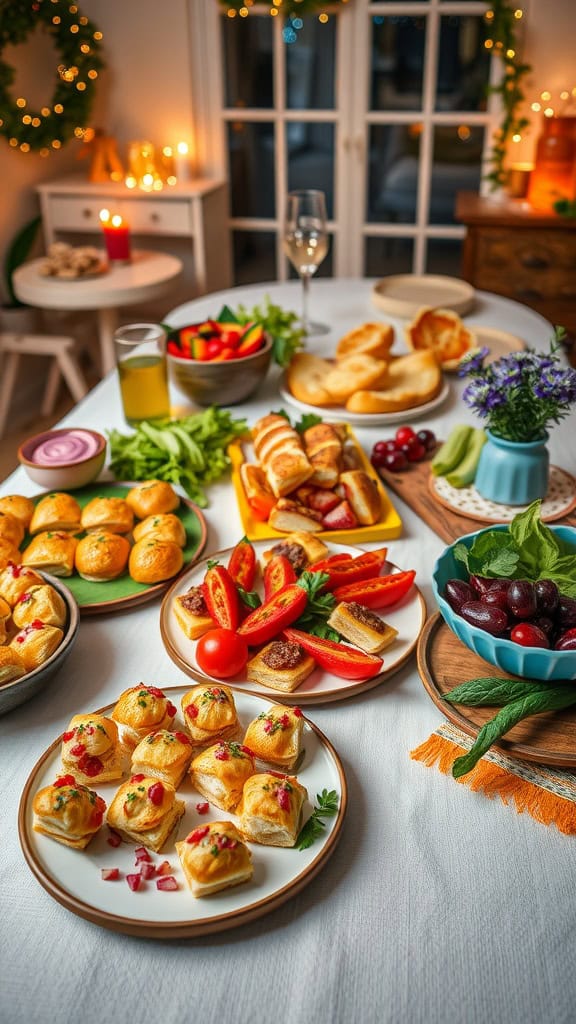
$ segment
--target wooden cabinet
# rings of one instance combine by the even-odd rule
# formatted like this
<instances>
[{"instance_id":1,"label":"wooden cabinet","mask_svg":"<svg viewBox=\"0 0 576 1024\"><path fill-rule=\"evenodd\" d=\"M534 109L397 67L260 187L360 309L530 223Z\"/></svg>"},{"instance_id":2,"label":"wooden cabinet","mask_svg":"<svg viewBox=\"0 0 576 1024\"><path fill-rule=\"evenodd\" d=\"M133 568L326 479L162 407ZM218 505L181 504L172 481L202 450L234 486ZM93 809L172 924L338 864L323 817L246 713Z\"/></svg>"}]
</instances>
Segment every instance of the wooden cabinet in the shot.
<instances>
[{"instance_id":1,"label":"wooden cabinet","mask_svg":"<svg viewBox=\"0 0 576 1024\"><path fill-rule=\"evenodd\" d=\"M195 293L199 295L228 288L231 284L230 244L227 223L227 188L224 182L206 179L165 188L162 192L146 193L128 189L121 183L94 184L78 178L66 178L42 184L37 187L40 198L46 246L59 239L74 242L74 234L99 236L94 242L103 241L99 216L100 210L105 208L124 217L137 241L155 237L166 238L165 249L170 250L170 238L189 240L192 252Z\"/></svg>"},{"instance_id":2,"label":"wooden cabinet","mask_svg":"<svg viewBox=\"0 0 576 1024\"><path fill-rule=\"evenodd\" d=\"M521 200L500 201L465 192L457 194L456 219L465 224L467 229L463 251L463 277L478 288L497 293L531 306L553 324L563 325L572 337L576 337L576 221L540 213Z\"/></svg>"}]
</instances>

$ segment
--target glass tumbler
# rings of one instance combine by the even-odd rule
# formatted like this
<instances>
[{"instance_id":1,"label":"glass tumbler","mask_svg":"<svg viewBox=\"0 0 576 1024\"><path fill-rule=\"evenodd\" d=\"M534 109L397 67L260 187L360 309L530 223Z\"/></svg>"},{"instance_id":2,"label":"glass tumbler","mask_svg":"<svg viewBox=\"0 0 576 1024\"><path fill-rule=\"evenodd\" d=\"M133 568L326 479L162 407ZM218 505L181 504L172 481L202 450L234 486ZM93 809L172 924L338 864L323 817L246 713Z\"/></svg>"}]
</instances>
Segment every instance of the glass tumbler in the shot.
<instances>
[{"instance_id":1,"label":"glass tumbler","mask_svg":"<svg viewBox=\"0 0 576 1024\"><path fill-rule=\"evenodd\" d=\"M129 425L137 425L144 420L157 420L170 417L170 405L166 351L166 334L162 325L149 323L138 323L123 326L116 330L114 337L114 344L124 416Z\"/></svg>"}]
</instances>

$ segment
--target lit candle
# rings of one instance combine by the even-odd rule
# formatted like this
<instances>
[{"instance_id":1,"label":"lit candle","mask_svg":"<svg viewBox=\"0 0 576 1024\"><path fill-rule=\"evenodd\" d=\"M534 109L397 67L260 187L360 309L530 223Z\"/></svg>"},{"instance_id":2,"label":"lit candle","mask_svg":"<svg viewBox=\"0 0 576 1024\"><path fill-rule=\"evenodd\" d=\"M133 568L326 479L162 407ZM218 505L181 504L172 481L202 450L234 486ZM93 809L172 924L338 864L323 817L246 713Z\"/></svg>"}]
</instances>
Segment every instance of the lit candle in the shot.
<instances>
[{"instance_id":1,"label":"lit candle","mask_svg":"<svg viewBox=\"0 0 576 1024\"><path fill-rule=\"evenodd\" d=\"M187 142L179 142L176 147L176 152L174 155L174 171L176 178L179 182L186 182L190 180L190 168L189 147Z\"/></svg>"},{"instance_id":2,"label":"lit candle","mask_svg":"<svg viewBox=\"0 0 576 1024\"><path fill-rule=\"evenodd\" d=\"M129 228L120 215L113 215L112 217L107 209L102 209L99 215L102 225L107 254L110 261L120 261L129 262L131 257Z\"/></svg>"}]
</instances>

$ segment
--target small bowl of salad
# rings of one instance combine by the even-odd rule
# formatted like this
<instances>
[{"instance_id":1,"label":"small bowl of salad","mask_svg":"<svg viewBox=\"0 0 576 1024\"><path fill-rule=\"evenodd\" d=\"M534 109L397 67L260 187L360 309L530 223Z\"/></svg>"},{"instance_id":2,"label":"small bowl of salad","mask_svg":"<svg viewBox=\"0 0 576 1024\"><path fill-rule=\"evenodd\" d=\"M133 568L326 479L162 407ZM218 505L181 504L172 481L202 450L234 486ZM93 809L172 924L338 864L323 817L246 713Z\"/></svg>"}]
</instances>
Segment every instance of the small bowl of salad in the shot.
<instances>
[{"instance_id":1,"label":"small bowl of salad","mask_svg":"<svg viewBox=\"0 0 576 1024\"><path fill-rule=\"evenodd\" d=\"M576 680L576 529L568 526L548 526L539 520L539 502L535 502L508 525L498 525L464 536L443 551L436 563L432 579L434 594L440 611L448 626L467 647L488 662L504 671L523 678L548 681Z\"/></svg>"},{"instance_id":2,"label":"small bowl of salad","mask_svg":"<svg viewBox=\"0 0 576 1024\"><path fill-rule=\"evenodd\" d=\"M218 405L234 405L248 399L260 386L267 374L272 356L272 341L261 324L254 322L243 325L233 321L207 320L200 323L171 329L167 339L167 356L171 379L177 388L193 401L201 406Z\"/></svg>"}]
</instances>

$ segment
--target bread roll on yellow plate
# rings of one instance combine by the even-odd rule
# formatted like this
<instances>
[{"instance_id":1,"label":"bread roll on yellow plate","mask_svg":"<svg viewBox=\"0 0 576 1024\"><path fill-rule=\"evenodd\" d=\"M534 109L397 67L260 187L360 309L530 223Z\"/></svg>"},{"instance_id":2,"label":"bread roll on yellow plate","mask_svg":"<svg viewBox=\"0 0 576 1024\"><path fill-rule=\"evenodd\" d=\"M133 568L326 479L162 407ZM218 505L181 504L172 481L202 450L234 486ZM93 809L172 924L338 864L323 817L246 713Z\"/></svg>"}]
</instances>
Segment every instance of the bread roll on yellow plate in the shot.
<instances>
[{"instance_id":1,"label":"bread roll on yellow plate","mask_svg":"<svg viewBox=\"0 0 576 1024\"><path fill-rule=\"evenodd\" d=\"M286 498L279 498L276 504L270 513L268 520L269 525L274 529L280 532L290 533L294 531L300 531L319 532L323 530L322 515L314 510L296 501Z\"/></svg>"},{"instance_id":2,"label":"bread roll on yellow plate","mask_svg":"<svg viewBox=\"0 0 576 1024\"><path fill-rule=\"evenodd\" d=\"M44 623L39 620L35 620L18 632L9 645L21 656L27 671L31 671L43 664L48 660L61 643L63 636L63 631L59 627Z\"/></svg>"},{"instance_id":3,"label":"bread roll on yellow plate","mask_svg":"<svg viewBox=\"0 0 576 1024\"><path fill-rule=\"evenodd\" d=\"M130 544L126 537L116 533L103 530L88 534L80 540L75 552L75 567L80 576L90 581L104 581L117 578L125 572L130 554Z\"/></svg>"},{"instance_id":4,"label":"bread roll on yellow plate","mask_svg":"<svg viewBox=\"0 0 576 1024\"><path fill-rule=\"evenodd\" d=\"M80 527L82 511L78 502L70 494L63 492L54 492L41 499L35 507L29 527L29 534L34 535L46 531L79 531Z\"/></svg>"},{"instance_id":5,"label":"bread roll on yellow plate","mask_svg":"<svg viewBox=\"0 0 576 1024\"><path fill-rule=\"evenodd\" d=\"M273 705L249 723L244 739L244 744L252 750L258 760L291 771L295 768L301 752L304 719L301 710L297 707L288 707L281 705Z\"/></svg>"},{"instance_id":6,"label":"bread roll on yellow plate","mask_svg":"<svg viewBox=\"0 0 576 1024\"><path fill-rule=\"evenodd\" d=\"M185 802L177 798L174 788L147 774L137 773L119 788L113 799L107 814L107 823L127 841L144 846L158 853L165 844L169 836L185 812Z\"/></svg>"},{"instance_id":7,"label":"bread roll on yellow plate","mask_svg":"<svg viewBox=\"0 0 576 1024\"><path fill-rule=\"evenodd\" d=\"M31 587L21 595L13 610L13 621L19 630L37 619L47 624L55 625L61 628L65 625L67 614L67 609L65 601L55 588L48 584L44 583Z\"/></svg>"},{"instance_id":8,"label":"bread roll on yellow plate","mask_svg":"<svg viewBox=\"0 0 576 1024\"><path fill-rule=\"evenodd\" d=\"M193 749L189 737L181 732L172 732L165 729L161 729L149 734L137 745L132 754L131 773L135 774L142 773L159 779L164 783L177 789L184 776L192 758Z\"/></svg>"},{"instance_id":9,"label":"bread roll on yellow plate","mask_svg":"<svg viewBox=\"0 0 576 1024\"><path fill-rule=\"evenodd\" d=\"M135 543L130 552L128 565L130 576L137 582L148 584L155 584L171 578L180 572L184 562L182 549L172 541L157 540L145 538Z\"/></svg>"},{"instance_id":10,"label":"bread roll on yellow plate","mask_svg":"<svg viewBox=\"0 0 576 1024\"><path fill-rule=\"evenodd\" d=\"M19 519L9 512L0 511L0 536L18 547L21 543L24 537L25 529L22 523Z\"/></svg>"},{"instance_id":11,"label":"bread roll on yellow plate","mask_svg":"<svg viewBox=\"0 0 576 1024\"><path fill-rule=\"evenodd\" d=\"M149 516L139 522L133 529L134 540L138 541L146 537L158 540L169 540L185 548L187 538L184 525L178 517L172 513L161 514Z\"/></svg>"},{"instance_id":12,"label":"bread roll on yellow plate","mask_svg":"<svg viewBox=\"0 0 576 1024\"><path fill-rule=\"evenodd\" d=\"M52 785L42 788L35 796L33 802L33 830L74 849L85 849L101 826L106 808L106 803L95 791L78 782L72 774L67 773L59 777Z\"/></svg>"},{"instance_id":13,"label":"bread roll on yellow plate","mask_svg":"<svg viewBox=\"0 0 576 1024\"><path fill-rule=\"evenodd\" d=\"M0 498L0 511L4 513L8 513L12 515L20 521L25 530L28 530L34 511L34 503L30 498L20 495L8 495Z\"/></svg>"},{"instance_id":14,"label":"bread roll on yellow plate","mask_svg":"<svg viewBox=\"0 0 576 1024\"><path fill-rule=\"evenodd\" d=\"M82 510L81 519L81 528L87 532L102 531L115 534L127 534L132 530L135 514L125 499L118 497L106 497L101 496L93 498Z\"/></svg>"},{"instance_id":15,"label":"bread roll on yellow plate","mask_svg":"<svg viewBox=\"0 0 576 1024\"><path fill-rule=\"evenodd\" d=\"M241 800L237 810L239 830L248 841L270 846L291 847L295 845L302 822L302 811L304 803L308 796L306 788L300 784L294 776L279 777L271 772L252 775L245 783Z\"/></svg>"},{"instance_id":16,"label":"bread roll on yellow plate","mask_svg":"<svg viewBox=\"0 0 576 1024\"><path fill-rule=\"evenodd\" d=\"M385 413L409 410L429 402L438 395L442 387L442 373L432 350L424 350L394 359L389 363L386 387L379 390L359 390L346 401L346 410L356 413Z\"/></svg>"},{"instance_id":17,"label":"bread roll on yellow plate","mask_svg":"<svg viewBox=\"0 0 576 1024\"><path fill-rule=\"evenodd\" d=\"M367 473L363 470L349 470L340 474L339 483L344 487L345 495L360 525L372 525L380 519L382 508L381 496L376 481Z\"/></svg>"},{"instance_id":18,"label":"bread roll on yellow plate","mask_svg":"<svg viewBox=\"0 0 576 1024\"><path fill-rule=\"evenodd\" d=\"M173 487L168 482L156 480L150 480L139 483L129 490L126 499L137 518L143 519L150 515L154 515L172 512L180 505L180 499Z\"/></svg>"},{"instance_id":19,"label":"bread roll on yellow plate","mask_svg":"<svg viewBox=\"0 0 576 1024\"><path fill-rule=\"evenodd\" d=\"M87 785L94 785L111 781L121 778L123 773L123 751L119 740L118 727L112 719L96 713L74 715L62 737L61 758L64 769L73 773L77 780Z\"/></svg>"},{"instance_id":20,"label":"bread roll on yellow plate","mask_svg":"<svg viewBox=\"0 0 576 1024\"><path fill-rule=\"evenodd\" d=\"M363 353L368 354L378 359L387 360L394 341L394 329L391 324L370 322L365 323L349 332L338 341L336 349L336 360L338 361L352 354Z\"/></svg>"},{"instance_id":21,"label":"bread roll on yellow plate","mask_svg":"<svg viewBox=\"0 0 576 1024\"><path fill-rule=\"evenodd\" d=\"M198 898L209 895L251 879L253 872L251 853L234 824L229 821L215 821L197 827L188 834L185 839L175 844L187 883L193 896Z\"/></svg>"},{"instance_id":22,"label":"bread roll on yellow plate","mask_svg":"<svg viewBox=\"0 0 576 1024\"><path fill-rule=\"evenodd\" d=\"M16 604L20 596L28 590L31 586L40 585L44 583L43 577L33 569L26 566L20 565L13 563L9 563L0 574L0 597L4 598L12 608Z\"/></svg>"},{"instance_id":23,"label":"bread roll on yellow plate","mask_svg":"<svg viewBox=\"0 0 576 1024\"><path fill-rule=\"evenodd\" d=\"M338 403L326 387L326 378L333 369L333 364L309 353L296 353L289 365L286 372L286 381L288 389L295 398L304 403L322 407L337 405Z\"/></svg>"},{"instance_id":24,"label":"bread roll on yellow plate","mask_svg":"<svg viewBox=\"0 0 576 1024\"><path fill-rule=\"evenodd\" d=\"M75 552L79 541L73 533L62 531L45 531L34 536L22 555L22 563L58 577L67 577L72 575L74 568Z\"/></svg>"}]
</instances>

